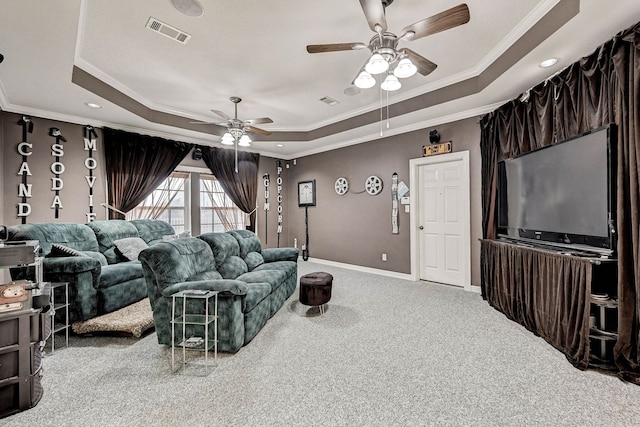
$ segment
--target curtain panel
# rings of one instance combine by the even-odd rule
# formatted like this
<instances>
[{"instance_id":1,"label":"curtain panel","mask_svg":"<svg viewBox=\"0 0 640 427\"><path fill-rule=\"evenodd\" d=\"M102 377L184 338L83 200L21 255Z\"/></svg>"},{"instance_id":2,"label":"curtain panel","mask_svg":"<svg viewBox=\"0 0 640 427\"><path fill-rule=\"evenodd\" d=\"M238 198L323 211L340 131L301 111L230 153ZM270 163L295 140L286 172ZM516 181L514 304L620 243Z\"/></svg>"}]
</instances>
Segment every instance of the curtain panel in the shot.
<instances>
[{"instance_id":1,"label":"curtain panel","mask_svg":"<svg viewBox=\"0 0 640 427\"><path fill-rule=\"evenodd\" d=\"M126 213L133 209L155 190L171 173L193 148L192 144L117 130L104 128L103 135L105 150L105 163L107 178L107 195L109 203L117 209ZM109 209L109 219L124 219L124 216Z\"/></svg>"},{"instance_id":2,"label":"curtain panel","mask_svg":"<svg viewBox=\"0 0 640 427\"><path fill-rule=\"evenodd\" d=\"M203 159L205 163L219 182L225 192L230 198L236 206L249 215L250 222L247 228L252 231L255 231L256 218L256 208L258 188L258 171L260 155L258 153L242 152L237 152L237 168L238 172L236 172L236 154L235 150L223 149L215 147L201 147L203 154Z\"/></svg>"},{"instance_id":3,"label":"curtain panel","mask_svg":"<svg viewBox=\"0 0 640 427\"><path fill-rule=\"evenodd\" d=\"M496 234L495 202L496 168L498 160L524 153L614 122L618 129L617 151L617 231L619 318L619 336L613 353L621 377L640 384L639 336L640 319L639 258L640 190L638 182L640 167L640 153L637 149L640 139L640 23L621 32L590 55L571 65L552 77L482 118L481 123L482 191L482 216L483 238L494 238Z\"/></svg>"},{"instance_id":4,"label":"curtain panel","mask_svg":"<svg viewBox=\"0 0 640 427\"><path fill-rule=\"evenodd\" d=\"M589 260L572 257L535 249L522 247L491 240L482 240L481 245L481 265L482 283L492 283L486 290L486 298L489 304L503 313L510 319L522 325L530 331L540 336L557 349L563 352L569 361L579 369L586 369L589 363L589 339L590 293L593 267Z\"/></svg>"}]
</instances>

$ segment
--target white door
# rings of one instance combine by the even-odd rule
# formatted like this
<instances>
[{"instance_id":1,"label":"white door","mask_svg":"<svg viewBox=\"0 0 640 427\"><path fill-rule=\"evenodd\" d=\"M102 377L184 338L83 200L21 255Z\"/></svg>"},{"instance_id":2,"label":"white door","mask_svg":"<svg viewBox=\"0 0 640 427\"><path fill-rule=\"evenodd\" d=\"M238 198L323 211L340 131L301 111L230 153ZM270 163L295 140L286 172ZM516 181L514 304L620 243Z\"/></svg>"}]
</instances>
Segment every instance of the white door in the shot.
<instances>
[{"instance_id":1,"label":"white door","mask_svg":"<svg viewBox=\"0 0 640 427\"><path fill-rule=\"evenodd\" d=\"M437 156L414 165L416 182L411 193L416 198L415 215L416 236L419 279L465 287L470 289L470 226L468 152L466 157L454 154Z\"/></svg>"}]
</instances>

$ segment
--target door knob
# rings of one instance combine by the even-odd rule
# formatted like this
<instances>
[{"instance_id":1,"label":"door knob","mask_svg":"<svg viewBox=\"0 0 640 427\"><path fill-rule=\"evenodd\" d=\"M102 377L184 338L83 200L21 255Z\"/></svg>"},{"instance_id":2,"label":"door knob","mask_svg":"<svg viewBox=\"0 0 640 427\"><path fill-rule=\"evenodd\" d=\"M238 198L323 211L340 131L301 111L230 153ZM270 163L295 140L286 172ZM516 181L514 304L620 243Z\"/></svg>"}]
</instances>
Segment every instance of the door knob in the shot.
<instances>
[{"instance_id":1,"label":"door knob","mask_svg":"<svg viewBox=\"0 0 640 427\"><path fill-rule=\"evenodd\" d=\"M419 229L422 230L425 228L423 226L419 226Z\"/></svg>"}]
</instances>

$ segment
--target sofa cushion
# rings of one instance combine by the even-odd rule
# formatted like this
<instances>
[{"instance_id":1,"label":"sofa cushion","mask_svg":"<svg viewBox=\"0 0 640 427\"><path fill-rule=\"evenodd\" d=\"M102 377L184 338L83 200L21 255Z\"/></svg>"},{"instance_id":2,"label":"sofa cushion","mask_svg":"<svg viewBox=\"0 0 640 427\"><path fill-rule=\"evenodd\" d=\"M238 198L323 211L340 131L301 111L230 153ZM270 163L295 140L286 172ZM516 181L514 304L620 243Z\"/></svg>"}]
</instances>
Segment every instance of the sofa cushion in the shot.
<instances>
[{"instance_id":1,"label":"sofa cushion","mask_svg":"<svg viewBox=\"0 0 640 427\"><path fill-rule=\"evenodd\" d=\"M267 270L257 271L253 270L255 271L245 273L237 277L236 280L244 281L248 284L255 283L259 283L263 282L268 283L271 287L271 292L275 291L279 287L283 284L288 276L285 271L277 270Z\"/></svg>"},{"instance_id":2,"label":"sofa cushion","mask_svg":"<svg viewBox=\"0 0 640 427\"><path fill-rule=\"evenodd\" d=\"M244 260L247 265L249 271L253 270L264 263L264 259L260 253L256 252L252 252L248 253Z\"/></svg>"},{"instance_id":3,"label":"sofa cushion","mask_svg":"<svg viewBox=\"0 0 640 427\"><path fill-rule=\"evenodd\" d=\"M186 280L190 282L196 281L217 280L223 278L219 272L214 270L208 270L210 271L206 271L199 273L197 273L191 276Z\"/></svg>"},{"instance_id":4,"label":"sofa cushion","mask_svg":"<svg viewBox=\"0 0 640 427\"><path fill-rule=\"evenodd\" d=\"M294 261L277 261L273 262L266 262L255 268L253 271L272 270L280 270L286 272L287 277L293 275L297 275L297 271L298 267L297 263Z\"/></svg>"},{"instance_id":5,"label":"sofa cushion","mask_svg":"<svg viewBox=\"0 0 640 427\"><path fill-rule=\"evenodd\" d=\"M270 295L271 291L271 285L267 283L249 283L248 286L248 290L246 295L242 302L242 309L243 313L248 313L266 298Z\"/></svg>"},{"instance_id":6,"label":"sofa cushion","mask_svg":"<svg viewBox=\"0 0 640 427\"><path fill-rule=\"evenodd\" d=\"M87 250L98 251L98 245L94 234L90 228L83 224L65 223L34 223L30 224L21 224L8 227L9 240L13 241L20 240L38 240L44 257L49 254L53 244L61 244L67 247L79 250Z\"/></svg>"},{"instance_id":7,"label":"sofa cushion","mask_svg":"<svg viewBox=\"0 0 640 427\"><path fill-rule=\"evenodd\" d=\"M131 261L137 260L140 252L150 246L140 237L129 237L127 238L119 239L114 241L114 245L119 253L126 258Z\"/></svg>"},{"instance_id":8,"label":"sofa cushion","mask_svg":"<svg viewBox=\"0 0 640 427\"><path fill-rule=\"evenodd\" d=\"M138 219L129 221L138 231L139 236L150 246L163 240L163 237L167 235L171 236L176 234L172 226L165 221L153 219Z\"/></svg>"},{"instance_id":9,"label":"sofa cushion","mask_svg":"<svg viewBox=\"0 0 640 427\"><path fill-rule=\"evenodd\" d=\"M240 257L236 256L229 256L221 265L217 266L217 270L219 271L223 278L228 279L235 279L239 276L247 272L248 270L247 264Z\"/></svg>"},{"instance_id":10,"label":"sofa cushion","mask_svg":"<svg viewBox=\"0 0 640 427\"><path fill-rule=\"evenodd\" d=\"M138 261L129 261L108 265L102 267L102 271L99 282L98 287L100 289L108 288L122 283L128 281L143 277L143 273L141 263Z\"/></svg>"},{"instance_id":11,"label":"sofa cushion","mask_svg":"<svg viewBox=\"0 0 640 427\"><path fill-rule=\"evenodd\" d=\"M109 264L114 264L123 261L128 261L117 253L114 241L129 237L140 237L137 228L131 222L123 220L100 220L87 223L87 226L92 229L99 246L99 250L106 258Z\"/></svg>"},{"instance_id":12,"label":"sofa cushion","mask_svg":"<svg viewBox=\"0 0 640 427\"><path fill-rule=\"evenodd\" d=\"M231 235L237 240L239 245L240 255L241 258L246 258L250 252L256 252L260 253L262 249L261 247L261 243L257 235L251 231L247 230L234 230L227 233Z\"/></svg>"},{"instance_id":13,"label":"sofa cushion","mask_svg":"<svg viewBox=\"0 0 640 427\"><path fill-rule=\"evenodd\" d=\"M108 265L108 263L105 256L101 253L96 251L81 251L82 255L92 258L99 261L102 266L104 266Z\"/></svg>"}]
</instances>

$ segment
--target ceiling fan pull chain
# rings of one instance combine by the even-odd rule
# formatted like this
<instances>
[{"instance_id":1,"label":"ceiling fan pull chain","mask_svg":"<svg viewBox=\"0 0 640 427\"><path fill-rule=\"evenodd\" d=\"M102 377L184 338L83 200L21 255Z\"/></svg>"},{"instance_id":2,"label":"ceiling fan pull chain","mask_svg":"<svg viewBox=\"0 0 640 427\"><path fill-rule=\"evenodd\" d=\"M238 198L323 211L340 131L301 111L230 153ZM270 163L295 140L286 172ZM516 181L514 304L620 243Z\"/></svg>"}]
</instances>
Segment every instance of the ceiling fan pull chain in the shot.
<instances>
[{"instance_id":1,"label":"ceiling fan pull chain","mask_svg":"<svg viewBox=\"0 0 640 427\"><path fill-rule=\"evenodd\" d=\"M389 119L389 91L386 91L386 127L388 130L390 126Z\"/></svg>"},{"instance_id":2,"label":"ceiling fan pull chain","mask_svg":"<svg viewBox=\"0 0 640 427\"><path fill-rule=\"evenodd\" d=\"M381 86L379 90L380 94L380 135L382 138L383 134L383 94Z\"/></svg>"}]
</instances>

